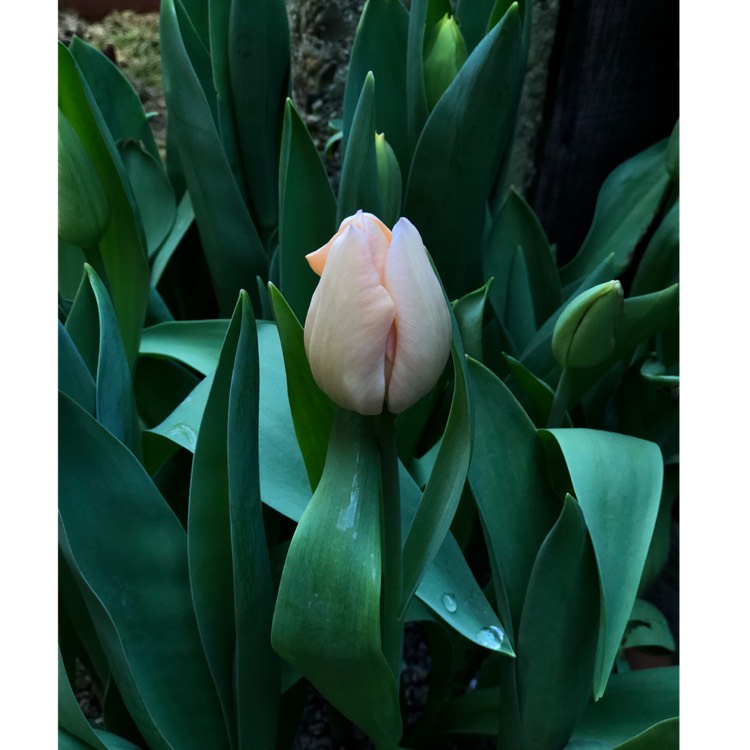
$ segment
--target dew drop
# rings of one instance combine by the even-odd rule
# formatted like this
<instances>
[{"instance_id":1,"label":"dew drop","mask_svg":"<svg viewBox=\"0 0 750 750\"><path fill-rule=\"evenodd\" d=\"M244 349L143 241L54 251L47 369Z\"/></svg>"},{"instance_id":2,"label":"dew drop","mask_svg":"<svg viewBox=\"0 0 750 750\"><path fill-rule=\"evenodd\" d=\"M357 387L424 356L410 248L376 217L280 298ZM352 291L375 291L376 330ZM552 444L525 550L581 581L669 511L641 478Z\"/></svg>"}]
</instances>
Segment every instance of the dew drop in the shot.
<instances>
[{"instance_id":1,"label":"dew drop","mask_svg":"<svg viewBox=\"0 0 750 750\"><path fill-rule=\"evenodd\" d=\"M180 444L194 451L197 441L197 436L194 429L189 425L185 423L178 423L172 426L171 426L166 435Z\"/></svg>"},{"instance_id":2,"label":"dew drop","mask_svg":"<svg viewBox=\"0 0 750 750\"><path fill-rule=\"evenodd\" d=\"M502 629L493 625L482 629L477 633L477 642L481 645L492 650L500 650L504 639L504 633Z\"/></svg>"},{"instance_id":3,"label":"dew drop","mask_svg":"<svg viewBox=\"0 0 750 750\"><path fill-rule=\"evenodd\" d=\"M458 605L455 596L451 593L444 593L441 598L442 603L446 610L450 613L454 613L458 610Z\"/></svg>"}]
</instances>

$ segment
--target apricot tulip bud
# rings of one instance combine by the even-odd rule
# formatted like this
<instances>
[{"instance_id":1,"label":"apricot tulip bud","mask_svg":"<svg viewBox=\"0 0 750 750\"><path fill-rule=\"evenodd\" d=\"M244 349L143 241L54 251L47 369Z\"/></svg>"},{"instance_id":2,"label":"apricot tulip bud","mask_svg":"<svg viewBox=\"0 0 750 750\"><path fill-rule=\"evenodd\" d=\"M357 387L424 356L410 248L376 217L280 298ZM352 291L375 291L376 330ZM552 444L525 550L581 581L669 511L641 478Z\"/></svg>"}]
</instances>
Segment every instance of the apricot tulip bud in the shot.
<instances>
[{"instance_id":1,"label":"apricot tulip bud","mask_svg":"<svg viewBox=\"0 0 750 750\"><path fill-rule=\"evenodd\" d=\"M447 362L451 340L451 323L448 307L418 231L406 218L398 219L391 232L375 215L360 211L345 219L332 239L307 257L310 266L321 278L311 301L305 324L304 341L313 376L320 387L337 405L367 415L381 414L385 403L391 412L399 413L417 401L433 387Z\"/></svg>"}]
</instances>

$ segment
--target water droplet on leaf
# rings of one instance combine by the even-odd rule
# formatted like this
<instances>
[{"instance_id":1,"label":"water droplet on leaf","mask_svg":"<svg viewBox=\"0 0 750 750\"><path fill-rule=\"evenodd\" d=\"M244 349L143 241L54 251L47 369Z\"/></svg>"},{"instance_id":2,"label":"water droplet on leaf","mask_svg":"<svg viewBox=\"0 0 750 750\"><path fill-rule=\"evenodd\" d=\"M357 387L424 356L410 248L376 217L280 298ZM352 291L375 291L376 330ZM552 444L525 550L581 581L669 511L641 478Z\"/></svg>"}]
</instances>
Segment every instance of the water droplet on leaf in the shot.
<instances>
[{"instance_id":1,"label":"water droplet on leaf","mask_svg":"<svg viewBox=\"0 0 750 750\"><path fill-rule=\"evenodd\" d=\"M454 613L458 610L458 605L455 596L451 593L444 593L441 599L442 603L446 610L450 613Z\"/></svg>"}]
</instances>

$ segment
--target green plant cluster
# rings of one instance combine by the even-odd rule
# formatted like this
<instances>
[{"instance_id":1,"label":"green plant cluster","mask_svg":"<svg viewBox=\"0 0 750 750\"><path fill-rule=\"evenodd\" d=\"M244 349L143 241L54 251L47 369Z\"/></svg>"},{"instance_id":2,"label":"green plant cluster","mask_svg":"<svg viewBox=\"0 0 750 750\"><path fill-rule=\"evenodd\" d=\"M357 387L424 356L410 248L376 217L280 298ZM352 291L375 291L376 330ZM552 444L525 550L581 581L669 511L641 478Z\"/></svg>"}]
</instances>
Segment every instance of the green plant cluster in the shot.
<instances>
[{"instance_id":1,"label":"green plant cluster","mask_svg":"<svg viewBox=\"0 0 750 750\"><path fill-rule=\"evenodd\" d=\"M167 158L162 161L137 94L112 62L80 39L59 48L59 747L106 750L282 750L291 746L310 683L382 750L435 747L465 737L494 736L499 750L666 749L678 746L678 666L630 672L625 648L675 649L665 617L641 596L665 566L678 469L678 132L615 168L602 186L590 231L573 260L561 266L535 213L506 177L528 48L533 2L473 0L367 0L353 46L344 103L341 184L335 196L319 155L289 96L289 37L284 0L162 0L161 53L168 114ZM452 357L434 390L395 419L371 422L335 407L314 382L305 352L302 325L317 279L303 256L330 240L342 220L362 208L391 225L403 215L419 229L452 307ZM427 707L417 726L405 731L400 704L401 636L408 621L422 622L432 661ZM84 719L71 688L77 659L88 667L103 708L103 729Z\"/></svg>"}]
</instances>

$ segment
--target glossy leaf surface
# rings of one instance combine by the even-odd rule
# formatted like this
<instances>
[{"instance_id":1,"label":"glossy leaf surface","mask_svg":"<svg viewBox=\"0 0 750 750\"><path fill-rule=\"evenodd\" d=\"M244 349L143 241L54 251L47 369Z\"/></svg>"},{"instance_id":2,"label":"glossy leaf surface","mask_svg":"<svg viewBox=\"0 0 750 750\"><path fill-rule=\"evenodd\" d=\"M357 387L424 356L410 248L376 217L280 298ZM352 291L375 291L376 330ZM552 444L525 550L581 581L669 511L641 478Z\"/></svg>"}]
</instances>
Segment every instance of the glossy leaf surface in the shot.
<instances>
[{"instance_id":1,"label":"glossy leaf surface","mask_svg":"<svg viewBox=\"0 0 750 750\"><path fill-rule=\"evenodd\" d=\"M380 537L380 465L377 446L370 422L356 413L339 410L333 426L326 464L321 480L295 531L281 578L272 631L273 647L286 659L290 661L343 713L368 733L379 747L394 747L401 735L401 722L396 683L381 648L380 621L381 558Z\"/></svg>"},{"instance_id":2,"label":"glossy leaf surface","mask_svg":"<svg viewBox=\"0 0 750 750\"><path fill-rule=\"evenodd\" d=\"M660 501L663 473L662 457L657 444L624 435L587 429L568 429L540 430L543 441L555 441L564 456L574 491L590 532L600 572L602 589L601 621L594 681L594 694L597 699L603 695L635 598L653 532Z\"/></svg>"},{"instance_id":3,"label":"glossy leaf surface","mask_svg":"<svg viewBox=\"0 0 750 750\"><path fill-rule=\"evenodd\" d=\"M126 706L153 749L176 745L184 748L229 747L217 698L200 642L189 590L185 531L134 456L113 436L71 400L61 394L59 404L59 500L62 552L76 574Z\"/></svg>"}]
</instances>

